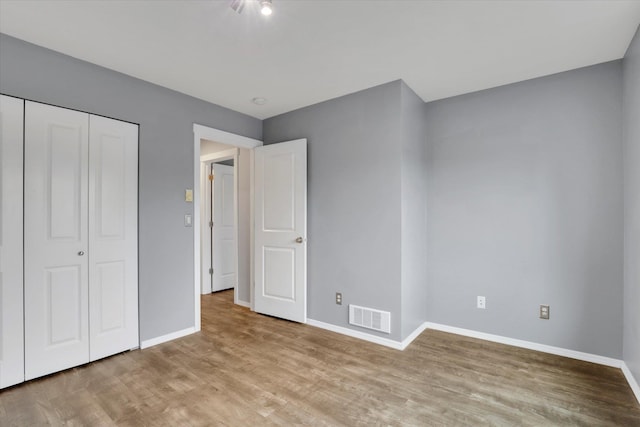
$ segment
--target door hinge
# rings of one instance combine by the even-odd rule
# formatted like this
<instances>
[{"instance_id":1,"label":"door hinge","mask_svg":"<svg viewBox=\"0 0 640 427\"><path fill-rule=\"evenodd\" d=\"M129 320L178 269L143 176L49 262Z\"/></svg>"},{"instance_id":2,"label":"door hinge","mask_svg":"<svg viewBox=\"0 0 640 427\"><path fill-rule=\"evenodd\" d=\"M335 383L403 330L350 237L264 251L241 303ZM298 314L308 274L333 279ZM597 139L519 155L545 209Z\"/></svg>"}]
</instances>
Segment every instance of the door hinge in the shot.
<instances>
[{"instance_id":1,"label":"door hinge","mask_svg":"<svg viewBox=\"0 0 640 427\"><path fill-rule=\"evenodd\" d=\"M210 221L209 223L209 227L212 228L213 228L214 224L213 221Z\"/></svg>"},{"instance_id":2,"label":"door hinge","mask_svg":"<svg viewBox=\"0 0 640 427\"><path fill-rule=\"evenodd\" d=\"M212 275L213 275L214 269L212 268L209 269L209 274Z\"/></svg>"},{"instance_id":3,"label":"door hinge","mask_svg":"<svg viewBox=\"0 0 640 427\"><path fill-rule=\"evenodd\" d=\"M211 173L209 176L208 174L208 179L211 181L215 180L214 179L214 177Z\"/></svg>"}]
</instances>

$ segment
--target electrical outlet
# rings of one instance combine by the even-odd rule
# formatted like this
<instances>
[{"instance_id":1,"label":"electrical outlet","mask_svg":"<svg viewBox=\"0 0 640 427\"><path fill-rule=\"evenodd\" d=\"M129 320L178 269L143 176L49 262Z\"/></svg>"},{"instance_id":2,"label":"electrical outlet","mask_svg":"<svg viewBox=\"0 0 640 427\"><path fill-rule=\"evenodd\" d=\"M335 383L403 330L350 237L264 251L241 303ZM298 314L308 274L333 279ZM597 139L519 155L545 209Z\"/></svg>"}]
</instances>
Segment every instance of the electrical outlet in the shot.
<instances>
[{"instance_id":1,"label":"electrical outlet","mask_svg":"<svg viewBox=\"0 0 640 427\"><path fill-rule=\"evenodd\" d=\"M540 305L539 314L539 318L542 319L548 320L550 317L550 306L548 305Z\"/></svg>"},{"instance_id":2,"label":"electrical outlet","mask_svg":"<svg viewBox=\"0 0 640 427\"><path fill-rule=\"evenodd\" d=\"M342 305L342 294L338 292L336 294L336 304L338 305Z\"/></svg>"},{"instance_id":3,"label":"electrical outlet","mask_svg":"<svg viewBox=\"0 0 640 427\"><path fill-rule=\"evenodd\" d=\"M486 307L486 300L484 296L477 296L477 308L480 309L485 309Z\"/></svg>"}]
</instances>

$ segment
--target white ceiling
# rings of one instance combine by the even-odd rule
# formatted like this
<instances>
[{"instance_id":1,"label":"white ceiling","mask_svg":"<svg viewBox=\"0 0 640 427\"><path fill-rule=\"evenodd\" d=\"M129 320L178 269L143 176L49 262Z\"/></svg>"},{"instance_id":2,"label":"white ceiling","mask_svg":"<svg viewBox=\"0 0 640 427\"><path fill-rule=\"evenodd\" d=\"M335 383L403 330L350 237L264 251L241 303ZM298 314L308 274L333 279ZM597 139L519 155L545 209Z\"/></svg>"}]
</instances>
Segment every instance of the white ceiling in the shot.
<instances>
[{"instance_id":1,"label":"white ceiling","mask_svg":"<svg viewBox=\"0 0 640 427\"><path fill-rule=\"evenodd\" d=\"M267 18L261 16L256 5L249 5L240 16L230 9L228 0L94 0L90 1L36 0L0 0L0 32L242 112L261 119L401 78L425 101L439 99L620 58L624 53L640 21L640 1L493 1L273 0L274 14ZM250 101L255 97L267 97L267 104L259 107Z\"/></svg>"}]
</instances>

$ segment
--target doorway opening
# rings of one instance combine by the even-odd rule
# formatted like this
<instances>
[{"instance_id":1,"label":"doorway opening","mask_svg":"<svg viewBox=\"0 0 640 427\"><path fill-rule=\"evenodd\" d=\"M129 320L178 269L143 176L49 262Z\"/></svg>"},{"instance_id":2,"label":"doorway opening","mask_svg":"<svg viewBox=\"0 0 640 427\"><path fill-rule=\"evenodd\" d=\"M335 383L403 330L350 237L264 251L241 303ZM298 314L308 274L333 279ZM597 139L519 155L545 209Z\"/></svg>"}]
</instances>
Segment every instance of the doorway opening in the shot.
<instances>
[{"instance_id":1,"label":"doorway opening","mask_svg":"<svg viewBox=\"0 0 640 427\"><path fill-rule=\"evenodd\" d=\"M222 286L228 287L230 283L234 291L234 303L240 305L252 308L253 294L253 215L252 211L253 187L253 148L263 145L261 141L208 127L194 124L194 300L194 317L195 331L201 330L201 314L200 299L202 294L211 292L217 279L222 279ZM224 162L233 164L232 169L227 169L226 177L217 182L223 185L218 190L218 197L226 191L227 199L226 207L223 200L219 204L223 211L218 214L226 217L219 221L216 229L215 209L216 195L215 189L216 181L214 170L213 179L209 180L213 166ZM218 177L225 176L224 168L219 168ZM223 237L219 243L216 254L216 237ZM225 254L216 260L215 256ZM208 226L212 222L213 227Z\"/></svg>"},{"instance_id":2,"label":"doorway opening","mask_svg":"<svg viewBox=\"0 0 640 427\"><path fill-rule=\"evenodd\" d=\"M228 145L202 139L201 144L201 255L201 294L206 294L234 288L234 302L238 304L238 266L239 262L238 249L238 180L237 167L239 149Z\"/></svg>"}]
</instances>

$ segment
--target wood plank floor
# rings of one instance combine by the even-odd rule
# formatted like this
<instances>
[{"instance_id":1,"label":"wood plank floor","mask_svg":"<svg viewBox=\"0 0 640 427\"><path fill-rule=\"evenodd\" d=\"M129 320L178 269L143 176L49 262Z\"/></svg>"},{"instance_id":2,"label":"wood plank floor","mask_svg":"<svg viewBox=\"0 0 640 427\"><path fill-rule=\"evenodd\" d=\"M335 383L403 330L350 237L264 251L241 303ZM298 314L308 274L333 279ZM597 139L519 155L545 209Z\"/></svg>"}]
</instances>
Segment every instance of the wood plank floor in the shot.
<instances>
[{"instance_id":1,"label":"wood plank floor","mask_svg":"<svg viewBox=\"0 0 640 427\"><path fill-rule=\"evenodd\" d=\"M640 407L620 370L560 357L430 330L426 331L405 351L401 352L311 327L255 314L234 304L232 291L202 296L203 329L200 333L144 350L129 352L14 387L0 392L0 426L68 425L91 426L240 426L287 425L370 426L374 425L431 426L546 426L569 425L600 426L640 426Z\"/></svg>"}]
</instances>

